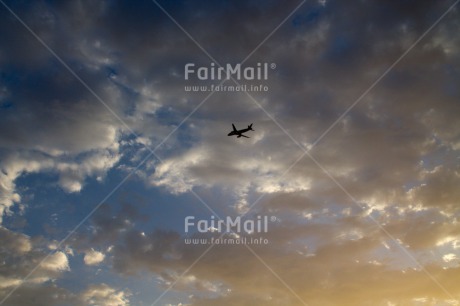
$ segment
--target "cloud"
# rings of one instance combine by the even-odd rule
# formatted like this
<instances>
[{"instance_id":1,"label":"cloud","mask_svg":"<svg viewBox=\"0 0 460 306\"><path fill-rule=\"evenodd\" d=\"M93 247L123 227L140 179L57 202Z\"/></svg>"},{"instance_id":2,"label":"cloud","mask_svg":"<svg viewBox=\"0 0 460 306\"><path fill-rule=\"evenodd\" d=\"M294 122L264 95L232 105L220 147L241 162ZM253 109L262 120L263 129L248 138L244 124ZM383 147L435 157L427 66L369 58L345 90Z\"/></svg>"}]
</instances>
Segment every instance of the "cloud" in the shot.
<instances>
[{"instance_id":1,"label":"cloud","mask_svg":"<svg viewBox=\"0 0 460 306\"><path fill-rule=\"evenodd\" d=\"M29 237L23 234L11 231L3 227L0 227L0 240L3 242L1 247L2 251L9 251L14 252L20 254L24 254L32 250L32 244Z\"/></svg>"},{"instance_id":2,"label":"cloud","mask_svg":"<svg viewBox=\"0 0 460 306\"><path fill-rule=\"evenodd\" d=\"M309 224L303 227L285 225L272 228L266 237L271 242L266 246L251 246L270 268L294 290L305 302L315 304L335 304L340 302L362 304L388 299L396 303L405 303L412 298L425 294L440 302L445 301L446 297L441 288L434 286L429 276L406 258L394 242L390 242L390 251L381 249L383 236L379 230L363 231L364 235L357 237L335 238L347 228L340 224L332 228L326 224L315 227ZM133 276L147 269L160 275L160 281L166 288L174 282L176 292L193 292L194 296L188 301L194 305L212 305L216 303L233 306L236 301L243 303L274 305L280 304L303 305L251 252L243 246L227 245L216 246L193 265L193 270L181 278L176 278L201 255L208 246L184 245L182 238L165 239L166 235L158 232L144 235L131 232L114 249L115 268L120 273ZM448 292L455 297L460 294L456 288L456 268L445 269L432 262L426 266ZM323 230L323 238L316 248L310 248L305 252L297 252L306 245L301 240L312 238ZM355 288L351 291L348 286Z\"/></svg>"},{"instance_id":3,"label":"cloud","mask_svg":"<svg viewBox=\"0 0 460 306\"><path fill-rule=\"evenodd\" d=\"M85 305L115 306L125 306L129 305L128 297L130 294L122 290L118 291L103 283L101 284L91 285L82 293L80 298Z\"/></svg>"},{"instance_id":4,"label":"cloud","mask_svg":"<svg viewBox=\"0 0 460 306\"><path fill-rule=\"evenodd\" d=\"M62 305L62 303L67 303L67 305L79 305L75 303L75 297L72 293L67 290L54 285L38 287L39 286L23 286L8 298L8 305L14 305L12 306L21 305L25 305L33 300L35 305L39 305L43 306L48 305ZM3 297L4 292L1 292Z\"/></svg>"},{"instance_id":5,"label":"cloud","mask_svg":"<svg viewBox=\"0 0 460 306\"><path fill-rule=\"evenodd\" d=\"M458 259L456 254L452 253L447 254L443 255L443 260L446 262L450 262L454 261Z\"/></svg>"},{"instance_id":6,"label":"cloud","mask_svg":"<svg viewBox=\"0 0 460 306\"><path fill-rule=\"evenodd\" d=\"M22 284L23 280L22 279L6 278L2 276L0 276L0 289L8 288L11 287L15 287L21 284Z\"/></svg>"},{"instance_id":7,"label":"cloud","mask_svg":"<svg viewBox=\"0 0 460 306\"><path fill-rule=\"evenodd\" d=\"M37 305L58 305L59 301L72 301L72 295L69 291L54 284L55 280L59 279L62 274L70 270L69 260L66 254L62 251L58 251L52 254L47 257L46 248L43 240L38 237L32 237L0 227L0 257L1 261L0 268L0 298L12 293L8 299L8 305L23 305L29 303L31 299L35 296L35 301ZM40 262L41 266L37 266Z\"/></svg>"},{"instance_id":8,"label":"cloud","mask_svg":"<svg viewBox=\"0 0 460 306\"><path fill-rule=\"evenodd\" d=\"M15 186L12 180L7 177L4 173L0 173L0 216L3 216L4 213L9 211L10 207L12 207L15 203L19 203L21 199L20 195L16 192L15 191Z\"/></svg>"},{"instance_id":9,"label":"cloud","mask_svg":"<svg viewBox=\"0 0 460 306\"><path fill-rule=\"evenodd\" d=\"M420 173L420 177L421 183L417 186L413 187L409 192L409 196L412 201L428 207L437 207L449 211L455 210L455 208L460 198L460 193L457 187L460 182L460 172L456 169L448 168L445 166L438 166L432 170L426 170Z\"/></svg>"},{"instance_id":10,"label":"cloud","mask_svg":"<svg viewBox=\"0 0 460 306\"><path fill-rule=\"evenodd\" d=\"M42 268L53 271L66 271L70 270L68 260L66 255L62 252L57 252L45 259L41 265Z\"/></svg>"},{"instance_id":11,"label":"cloud","mask_svg":"<svg viewBox=\"0 0 460 306\"><path fill-rule=\"evenodd\" d=\"M251 153L247 156L243 155L250 152L248 146L243 147L217 139L217 135L209 136L218 146L211 145L211 141L191 149L183 153L168 158L156 167L154 173L147 178L151 185L165 187L173 193L182 193L190 191L194 186L208 188L214 185L231 192L238 197L244 203L249 191L269 194L279 192L296 192L309 190L312 184L310 176L293 174L283 178L283 173L299 156L301 152L289 151L266 153L268 148L271 144L253 144L262 148L261 153L257 154ZM264 127L260 126L257 131L264 132ZM221 130L226 129L222 125ZM283 137L279 135L279 140Z\"/></svg>"},{"instance_id":12,"label":"cloud","mask_svg":"<svg viewBox=\"0 0 460 306\"><path fill-rule=\"evenodd\" d=\"M105 255L101 252L91 249L85 253L84 260L85 264L88 265L97 265L103 261L105 257Z\"/></svg>"}]
</instances>

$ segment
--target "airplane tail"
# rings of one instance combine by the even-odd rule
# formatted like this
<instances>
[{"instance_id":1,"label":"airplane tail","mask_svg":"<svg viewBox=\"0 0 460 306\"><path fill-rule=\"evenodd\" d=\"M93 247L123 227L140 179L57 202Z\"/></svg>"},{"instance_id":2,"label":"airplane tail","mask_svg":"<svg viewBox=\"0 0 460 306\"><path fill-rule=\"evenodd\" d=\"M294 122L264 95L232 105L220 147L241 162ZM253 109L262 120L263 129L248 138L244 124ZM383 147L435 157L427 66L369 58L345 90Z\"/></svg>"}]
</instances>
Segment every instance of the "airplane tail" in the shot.
<instances>
[{"instance_id":1,"label":"airplane tail","mask_svg":"<svg viewBox=\"0 0 460 306\"><path fill-rule=\"evenodd\" d=\"M252 124L253 126L252 122L248 127L248 129L254 131L252 128Z\"/></svg>"}]
</instances>

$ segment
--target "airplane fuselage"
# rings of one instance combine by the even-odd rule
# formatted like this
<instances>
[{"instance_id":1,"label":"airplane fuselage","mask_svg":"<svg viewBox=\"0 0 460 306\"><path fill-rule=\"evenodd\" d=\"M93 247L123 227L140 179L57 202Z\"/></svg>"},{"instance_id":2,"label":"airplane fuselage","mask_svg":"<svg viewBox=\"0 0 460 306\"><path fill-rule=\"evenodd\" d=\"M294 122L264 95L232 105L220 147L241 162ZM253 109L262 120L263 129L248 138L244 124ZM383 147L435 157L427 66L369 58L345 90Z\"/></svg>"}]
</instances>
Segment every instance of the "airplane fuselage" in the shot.
<instances>
[{"instance_id":1,"label":"airplane fuselage","mask_svg":"<svg viewBox=\"0 0 460 306\"><path fill-rule=\"evenodd\" d=\"M230 136L237 135L237 138L243 137L248 138L250 137L243 135L245 133L249 131L253 131L252 126L252 124L247 127L249 128L239 130L238 131L232 123L233 130L227 135Z\"/></svg>"},{"instance_id":2,"label":"airplane fuselage","mask_svg":"<svg viewBox=\"0 0 460 306\"><path fill-rule=\"evenodd\" d=\"M239 135L243 134L244 133L249 131L251 129L246 128L246 129L239 130L237 131L233 131L228 134L228 136Z\"/></svg>"}]
</instances>

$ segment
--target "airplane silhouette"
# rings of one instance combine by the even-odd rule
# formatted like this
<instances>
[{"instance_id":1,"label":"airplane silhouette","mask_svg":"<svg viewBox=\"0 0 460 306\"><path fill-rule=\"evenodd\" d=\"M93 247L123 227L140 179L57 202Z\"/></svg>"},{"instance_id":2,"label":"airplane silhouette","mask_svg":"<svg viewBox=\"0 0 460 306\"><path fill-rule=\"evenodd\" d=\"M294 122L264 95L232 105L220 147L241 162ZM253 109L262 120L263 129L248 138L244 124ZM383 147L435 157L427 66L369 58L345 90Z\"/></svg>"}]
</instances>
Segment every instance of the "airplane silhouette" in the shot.
<instances>
[{"instance_id":1,"label":"airplane silhouette","mask_svg":"<svg viewBox=\"0 0 460 306\"><path fill-rule=\"evenodd\" d=\"M252 122L248 127L248 128L240 130L237 130L234 124L232 122L233 131L232 131L227 135L229 136L238 135L237 138L243 137L247 138L251 138L242 134L249 131L255 131L252 128Z\"/></svg>"}]
</instances>

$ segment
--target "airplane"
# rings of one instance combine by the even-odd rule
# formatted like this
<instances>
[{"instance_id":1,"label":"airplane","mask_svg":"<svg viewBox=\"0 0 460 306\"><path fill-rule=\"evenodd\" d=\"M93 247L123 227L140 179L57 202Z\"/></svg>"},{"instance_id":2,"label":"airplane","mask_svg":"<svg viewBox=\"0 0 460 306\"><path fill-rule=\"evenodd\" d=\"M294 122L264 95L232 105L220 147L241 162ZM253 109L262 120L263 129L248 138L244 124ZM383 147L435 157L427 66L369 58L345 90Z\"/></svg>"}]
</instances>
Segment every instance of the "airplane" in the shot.
<instances>
[{"instance_id":1,"label":"airplane","mask_svg":"<svg viewBox=\"0 0 460 306\"><path fill-rule=\"evenodd\" d=\"M229 136L238 135L237 138L243 137L247 138L251 138L242 134L249 131L255 131L252 128L252 122L248 127L248 128L240 130L237 130L234 124L232 122L233 131L232 131L227 135Z\"/></svg>"}]
</instances>

